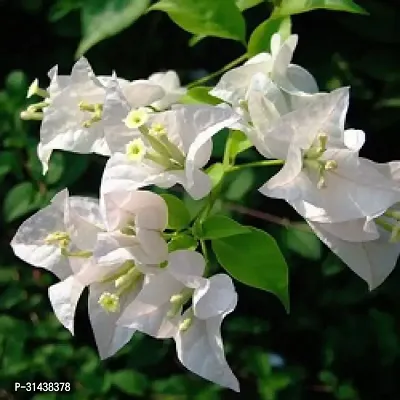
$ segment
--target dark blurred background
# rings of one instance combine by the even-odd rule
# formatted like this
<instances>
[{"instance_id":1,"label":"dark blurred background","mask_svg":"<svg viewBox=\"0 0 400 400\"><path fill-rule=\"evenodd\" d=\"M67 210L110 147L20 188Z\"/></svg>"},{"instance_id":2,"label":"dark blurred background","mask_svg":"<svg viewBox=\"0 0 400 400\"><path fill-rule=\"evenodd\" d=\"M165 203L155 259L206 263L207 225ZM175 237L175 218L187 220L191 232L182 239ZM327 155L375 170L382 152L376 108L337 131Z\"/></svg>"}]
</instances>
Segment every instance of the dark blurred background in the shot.
<instances>
[{"instance_id":1,"label":"dark blurred background","mask_svg":"<svg viewBox=\"0 0 400 400\"><path fill-rule=\"evenodd\" d=\"M287 315L277 299L267 293L238 284L239 308L224 322L223 333L228 361L241 382L241 394L221 389L186 371L178 362L172 341L159 341L138 335L112 359L100 362L96 352L83 297L76 322L76 336L72 338L53 316L47 296L47 287L56 280L50 273L27 266L13 256L9 242L22 221L45 204L59 190L67 186L72 194L97 195L104 159L94 156L83 156L58 152L53 155L49 173L43 178L36 153L40 124L20 121L19 112L27 106L26 91L30 82L37 77L43 87L47 86L46 72L57 63L62 73L69 73L81 35L79 9L55 21L56 0L0 0L0 188L1 223L0 278L0 399L95 399L214 400L231 399L292 400L396 400L400 398L400 269L394 271L387 281L375 291L369 292L366 285L334 256L311 234L295 227L280 226L282 216L297 222L298 217L285 203L264 198L255 190L273 172L259 169L242 171L231 178L224 190L223 210L242 222L267 230L278 240L290 267L291 314ZM371 15L363 16L336 12L318 11L292 16L293 32L301 37L293 60L314 74L322 90L331 90L340 86L351 86L351 103L347 121L348 126L365 130L368 138L361 155L380 162L399 159L400 109L400 6L397 0L358 0ZM244 52L242 45L226 40L206 38L194 47L188 47L190 35L179 28L163 13L151 12L117 35L94 46L86 55L97 74L110 74L114 69L120 76L130 79L145 78L153 72L171 69L177 70L184 84L200 76L218 69ZM68 394L14 393L14 382L69 381L73 387ZM269 15L266 3L245 12L248 34ZM223 134L215 142L214 157L222 156ZM258 158L252 150L242 155L242 161Z\"/></svg>"}]
</instances>

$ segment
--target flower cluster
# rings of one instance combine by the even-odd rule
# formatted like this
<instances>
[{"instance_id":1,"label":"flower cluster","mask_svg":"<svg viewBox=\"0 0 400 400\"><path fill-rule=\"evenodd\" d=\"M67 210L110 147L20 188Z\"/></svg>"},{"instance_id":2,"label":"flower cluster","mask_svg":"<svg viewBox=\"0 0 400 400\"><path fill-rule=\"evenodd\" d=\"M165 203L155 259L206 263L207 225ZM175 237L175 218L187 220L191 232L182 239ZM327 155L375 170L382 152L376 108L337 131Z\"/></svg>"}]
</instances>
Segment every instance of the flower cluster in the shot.
<instances>
[{"instance_id":1,"label":"flower cluster","mask_svg":"<svg viewBox=\"0 0 400 400\"><path fill-rule=\"evenodd\" d=\"M339 88L329 93L321 92L311 74L291 61L298 37L294 34L284 41L277 33L272 37L270 53L262 53L224 74L208 95L221 100L220 104L185 104L182 99L185 93L175 72L157 73L144 80L128 81L113 75L96 77L86 59L82 58L74 65L70 76L59 75L56 67L49 72L50 86L42 90L35 79L27 96L40 95L44 101L30 105L20 116L24 119L42 120L38 153L45 174L53 149L64 150L85 154L96 153L109 157L102 178L99 200L69 195L66 189L56 195L50 205L38 212L21 225L11 244L16 255L32 265L52 271L61 281L49 288L49 297L57 317L73 334L75 308L84 288L89 287L88 310L100 356L109 357L127 343L136 330L157 338L175 339L178 358L188 369L208 380L238 391L240 386L225 360L220 331L222 319L236 307L237 297L231 278L223 273L209 276L206 254L193 246L169 251L167 237L168 208L163 197L142 189L152 184L165 189L178 184L195 200L208 197L210 201L201 214L202 218L211 210L215 195L211 178L203 168L210 162L213 136L225 128L242 132L261 155L283 166L280 171L258 189L264 196L286 200L306 221L319 237L357 274L373 289L383 282L395 266L400 250L400 162L377 164L358 155L366 137L362 130L345 129L345 118L349 103L349 87ZM236 168L229 162L224 162L225 173Z\"/></svg>"}]
</instances>

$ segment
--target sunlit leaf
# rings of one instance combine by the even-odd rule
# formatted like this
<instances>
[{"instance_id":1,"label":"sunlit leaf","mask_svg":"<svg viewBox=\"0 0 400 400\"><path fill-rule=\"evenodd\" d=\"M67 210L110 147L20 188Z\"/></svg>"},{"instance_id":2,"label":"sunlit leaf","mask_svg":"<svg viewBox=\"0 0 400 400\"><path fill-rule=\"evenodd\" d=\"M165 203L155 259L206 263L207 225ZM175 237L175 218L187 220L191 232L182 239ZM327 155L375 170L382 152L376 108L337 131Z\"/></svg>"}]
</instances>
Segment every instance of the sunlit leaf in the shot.
<instances>
[{"instance_id":1,"label":"sunlit leaf","mask_svg":"<svg viewBox=\"0 0 400 400\"><path fill-rule=\"evenodd\" d=\"M84 54L92 47L99 42L118 33L129 26L145 12L150 2L149 0L109 0L105 1L91 0L85 0L82 7L81 15L83 36L78 48L76 55L77 58Z\"/></svg>"}]
</instances>

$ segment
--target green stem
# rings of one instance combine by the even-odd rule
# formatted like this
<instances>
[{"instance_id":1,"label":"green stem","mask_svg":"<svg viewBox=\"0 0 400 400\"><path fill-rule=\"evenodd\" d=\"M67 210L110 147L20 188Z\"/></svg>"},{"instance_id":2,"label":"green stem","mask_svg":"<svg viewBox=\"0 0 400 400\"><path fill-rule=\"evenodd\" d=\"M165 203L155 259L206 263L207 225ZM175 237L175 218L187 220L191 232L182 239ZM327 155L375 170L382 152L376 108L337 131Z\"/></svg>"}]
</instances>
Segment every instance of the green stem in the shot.
<instances>
[{"instance_id":1,"label":"green stem","mask_svg":"<svg viewBox=\"0 0 400 400\"><path fill-rule=\"evenodd\" d=\"M265 160L248 163L232 166L231 166L227 172L231 172L241 170L247 168L259 167L268 166L277 166L282 165L286 162L283 160L277 159L275 160Z\"/></svg>"},{"instance_id":2,"label":"green stem","mask_svg":"<svg viewBox=\"0 0 400 400\"><path fill-rule=\"evenodd\" d=\"M201 249L205 260L206 265L205 266L204 276L208 276L210 263L209 262L207 249L205 241L201 239L200 242Z\"/></svg>"},{"instance_id":3,"label":"green stem","mask_svg":"<svg viewBox=\"0 0 400 400\"><path fill-rule=\"evenodd\" d=\"M244 61L248 59L248 54L245 54L229 63L220 69L214 72L187 85L188 90L189 89L202 84L220 75L234 67Z\"/></svg>"}]
</instances>

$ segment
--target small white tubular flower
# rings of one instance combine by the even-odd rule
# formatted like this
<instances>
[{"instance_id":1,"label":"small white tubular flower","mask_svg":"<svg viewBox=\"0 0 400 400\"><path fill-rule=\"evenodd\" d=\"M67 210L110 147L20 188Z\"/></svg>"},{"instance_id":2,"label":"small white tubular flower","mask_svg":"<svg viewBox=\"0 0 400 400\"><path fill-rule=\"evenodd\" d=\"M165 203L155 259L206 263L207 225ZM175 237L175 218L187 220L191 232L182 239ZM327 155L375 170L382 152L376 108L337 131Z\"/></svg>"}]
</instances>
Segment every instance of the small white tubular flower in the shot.
<instances>
[{"instance_id":1,"label":"small white tubular flower","mask_svg":"<svg viewBox=\"0 0 400 400\"><path fill-rule=\"evenodd\" d=\"M177 355L182 364L188 369L198 375L221 386L229 388L235 391L239 392L239 382L232 372L225 358L220 330L222 322L225 316L233 311L237 303L237 296L232 281L227 275L220 274L211 277L208 281L208 287L203 286L201 293L195 293L193 299L197 298L197 303L194 303L194 308L188 310L182 315L178 329L174 337L176 343Z\"/></svg>"},{"instance_id":2,"label":"small white tubular flower","mask_svg":"<svg viewBox=\"0 0 400 400\"><path fill-rule=\"evenodd\" d=\"M43 119L40 134L40 143L46 154L41 160L45 170L48 159L48 153L55 149L64 150L80 153L96 153L109 156L110 152L105 142L102 119L102 113L105 96L105 87L101 81L95 77L90 65L85 58L80 58L73 67L70 76L58 76L56 68L50 71L51 83L49 89L48 106L43 109Z\"/></svg>"},{"instance_id":3,"label":"small white tubular flower","mask_svg":"<svg viewBox=\"0 0 400 400\"><path fill-rule=\"evenodd\" d=\"M151 336L158 338L169 338L174 336L178 327L183 306L190 300L194 289L200 289L209 285L208 280L202 277L205 267L205 261L202 255L194 251L186 250L179 250L169 254L167 267L159 270L157 274L148 274L146 281L141 291L136 298L125 310L118 322L121 325L136 329Z\"/></svg>"},{"instance_id":4,"label":"small white tubular flower","mask_svg":"<svg viewBox=\"0 0 400 400\"><path fill-rule=\"evenodd\" d=\"M359 219L346 222L330 224L307 221L312 229L323 242L340 258L346 263L348 267L366 282L371 290L381 285L393 270L395 266L400 253L400 242L390 243L391 234L380 227L373 220L369 221L366 219ZM363 239L361 240L348 240L350 235L350 239ZM370 240L365 240L367 236Z\"/></svg>"},{"instance_id":5,"label":"small white tubular flower","mask_svg":"<svg viewBox=\"0 0 400 400\"><path fill-rule=\"evenodd\" d=\"M317 164L304 162L301 152L297 149L290 148L287 161L281 171L260 188L260 192L267 196L284 199L303 217L314 222L343 222L347 220L368 217L375 217L383 212L398 198L400 191L400 186L381 173L377 164L359 157L357 152L343 149L327 150L324 157L319 159Z\"/></svg>"},{"instance_id":6,"label":"small white tubular flower","mask_svg":"<svg viewBox=\"0 0 400 400\"><path fill-rule=\"evenodd\" d=\"M166 260L168 252L166 241L163 239L162 234L167 225L168 217L168 211L167 206L163 198L153 192L145 191L137 191L121 190L107 193L103 195L101 200L104 218L109 232L119 231L108 240L117 240L120 244L120 249L134 248L140 252L139 261L146 264L158 264Z\"/></svg>"},{"instance_id":7,"label":"small white tubular flower","mask_svg":"<svg viewBox=\"0 0 400 400\"><path fill-rule=\"evenodd\" d=\"M211 180L201 169L206 165L210 158L212 149L212 136L224 128L232 126L240 118L230 107L223 107L188 105L168 111L149 115L148 122L143 124L137 129L132 129L129 137L125 132L117 139L118 143L114 142L117 152L109 159L104 172L101 187L101 193L107 193L120 190L133 190L153 184L164 188L168 188L178 183L182 185L194 199L199 199L207 195L211 189ZM132 147L137 145L138 134L145 145L145 148L135 149L135 153L140 153L142 157L132 157Z\"/></svg>"},{"instance_id":8,"label":"small white tubular flower","mask_svg":"<svg viewBox=\"0 0 400 400\"><path fill-rule=\"evenodd\" d=\"M166 94L162 87L154 83L143 80L134 81L127 84L122 84L117 79L113 79L108 82L106 91L105 102L102 116L106 141L112 153L124 151L126 145L136 137L140 137L137 129L145 123L149 118L152 109L147 107L157 100L161 98Z\"/></svg>"},{"instance_id":9,"label":"small white tubular flower","mask_svg":"<svg viewBox=\"0 0 400 400\"><path fill-rule=\"evenodd\" d=\"M160 85L165 91L165 95L159 100L151 104L156 110L164 110L168 109L172 105L178 103L182 96L186 93L187 89L181 86L180 82L179 77L175 71L171 70L164 72L158 72L153 74L148 78L150 82Z\"/></svg>"},{"instance_id":10,"label":"small white tubular flower","mask_svg":"<svg viewBox=\"0 0 400 400\"><path fill-rule=\"evenodd\" d=\"M210 92L210 94L221 99L234 106L239 106L241 101L244 99L252 78L255 74L259 73L263 74L281 89L290 94L296 96L318 92L318 87L313 76L303 68L293 64L290 64L298 39L297 35L291 35L286 41L282 43L279 34L274 34L271 40L271 53L261 53L250 59L242 66L233 69L225 73L221 78L219 82Z\"/></svg>"}]
</instances>

